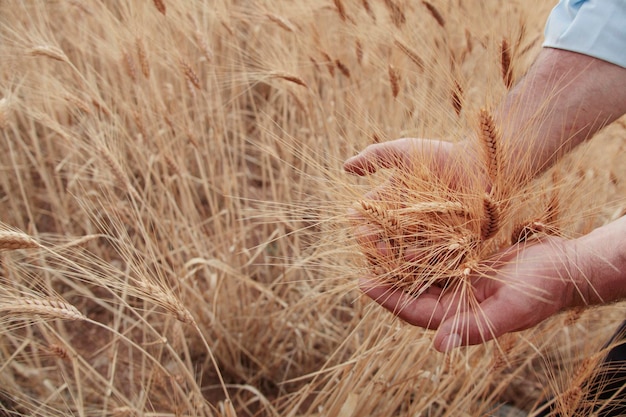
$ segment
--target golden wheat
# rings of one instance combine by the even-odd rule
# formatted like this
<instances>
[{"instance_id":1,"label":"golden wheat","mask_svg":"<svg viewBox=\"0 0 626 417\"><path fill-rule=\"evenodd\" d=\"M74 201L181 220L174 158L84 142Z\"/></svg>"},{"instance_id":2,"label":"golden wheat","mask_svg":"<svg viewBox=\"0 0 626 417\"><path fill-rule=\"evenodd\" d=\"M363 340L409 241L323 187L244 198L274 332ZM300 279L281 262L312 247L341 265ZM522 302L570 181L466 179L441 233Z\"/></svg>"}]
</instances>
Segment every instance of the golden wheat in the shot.
<instances>
[{"instance_id":1,"label":"golden wheat","mask_svg":"<svg viewBox=\"0 0 626 417\"><path fill-rule=\"evenodd\" d=\"M166 6L164 0L153 0L153 2L156 8L161 14L165 15L166 13Z\"/></svg>"},{"instance_id":2,"label":"golden wheat","mask_svg":"<svg viewBox=\"0 0 626 417\"><path fill-rule=\"evenodd\" d=\"M397 217L393 215L393 212L389 210L381 204L374 201L362 200L354 205L357 211L365 215L368 220L383 228L383 230L393 233L401 232L400 221Z\"/></svg>"},{"instance_id":3,"label":"golden wheat","mask_svg":"<svg viewBox=\"0 0 626 417\"><path fill-rule=\"evenodd\" d=\"M427 1L422 1L422 3L428 10L439 26L444 27L445 27L445 21L442 15L439 11L434 5Z\"/></svg>"},{"instance_id":4,"label":"golden wheat","mask_svg":"<svg viewBox=\"0 0 626 417\"><path fill-rule=\"evenodd\" d=\"M455 80L454 82L454 86L452 90L451 97L452 105L454 109L457 116L461 113L463 106L463 90L459 82Z\"/></svg>"},{"instance_id":5,"label":"golden wheat","mask_svg":"<svg viewBox=\"0 0 626 417\"><path fill-rule=\"evenodd\" d=\"M398 71L393 65L389 64L388 69L389 80L391 87L392 92L392 96L396 99L400 91L400 76Z\"/></svg>"},{"instance_id":6,"label":"golden wheat","mask_svg":"<svg viewBox=\"0 0 626 417\"><path fill-rule=\"evenodd\" d=\"M486 171L493 187L497 186L499 178L502 163L500 137L498 129L490 112L483 108L479 111L479 129L478 131L479 141L483 146L485 158Z\"/></svg>"},{"instance_id":7,"label":"golden wheat","mask_svg":"<svg viewBox=\"0 0 626 417\"><path fill-rule=\"evenodd\" d=\"M343 3L342 0L333 0L335 6L340 17L344 22L347 21L347 17L345 8Z\"/></svg>"},{"instance_id":8,"label":"golden wheat","mask_svg":"<svg viewBox=\"0 0 626 417\"><path fill-rule=\"evenodd\" d=\"M41 56L45 57L65 63L69 63L69 60L65 53L59 48L55 46L51 45L36 45L28 50L28 54L32 56Z\"/></svg>"},{"instance_id":9,"label":"golden wheat","mask_svg":"<svg viewBox=\"0 0 626 417\"><path fill-rule=\"evenodd\" d=\"M201 86L200 80L195 72L192 68L182 57L179 61L180 66L186 79L195 89L200 90Z\"/></svg>"},{"instance_id":10,"label":"golden wheat","mask_svg":"<svg viewBox=\"0 0 626 417\"><path fill-rule=\"evenodd\" d=\"M130 53L125 49L122 54L122 59L123 65L127 74L133 82L137 81L137 70L134 59Z\"/></svg>"},{"instance_id":11,"label":"golden wheat","mask_svg":"<svg viewBox=\"0 0 626 417\"><path fill-rule=\"evenodd\" d=\"M48 299L21 297L11 301L0 303L0 311L10 316L20 316L24 315L28 316L33 315L48 318L58 318L68 320L84 320L85 316L74 306L61 300L53 299Z\"/></svg>"},{"instance_id":12,"label":"golden wheat","mask_svg":"<svg viewBox=\"0 0 626 417\"><path fill-rule=\"evenodd\" d=\"M30 236L22 232L5 230L0 230L0 250L6 250L29 249L38 248L40 247L39 243Z\"/></svg>"},{"instance_id":13,"label":"golden wheat","mask_svg":"<svg viewBox=\"0 0 626 417\"><path fill-rule=\"evenodd\" d=\"M335 65L346 78L350 78L351 77L351 73L350 70L341 60L337 59L335 61Z\"/></svg>"},{"instance_id":14,"label":"golden wheat","mask_svg":"<svg viewBox=\"0 0 626 417\"><path fill-rule=\"evenodd\" d=\"M3 130L7 128L9 123L10 103L9 99L6 97L4 97L0 99L0 130Z\"/></svg>"},{"instance_id":15,"label":"golden wheat","mask_svg":"<svg viewBox=\"0 0 626 417\"><path fill-rule=\"evenodd\" d=\"M287 73L289 72L279 71L273 71L268 74L272 78L279 78L288 81L306 88L308 88L308 86L306 82L301 78L293 74Z\"/></svg>"},{"instance_id":16,"label":"golden wheat","mask_svg":"<svg viewBox=\"0 0 626 417\"><path fill-rule=\"evenodd\" d=\"M396 27L401 27L406 21L406 16L404 12L401 7L396 4L393 0L384 0L384 3L388 10L390 15L391 20Z\"/></svg>"},{"instance_id":17,"label":"golden wheat","mask_svg":"<svg viewBox=\"0 0 626 417\"><path fill-rule=\"evenodd\" d=\"M138 36L135 40L135 44L137 56L140 64L141 71L146 79L150 78L150 67L147 55L145 46L142 39Z\"/></svg>"},{"instance_id":18,"label":"golden wheat","mask_svg":"<svg viewBox=\"0 0 626 417\"><path fill-rule=\"evenodd\" d=\"M589 188L575 188L564 165L559 178L523 188L499 164L497 192L483 198L488 177L478 172L457 190L455 172L440 172L428 164L383 172L356 181L338 173L342 160L371 143L399 137L437 137L456 142L476 123L474 109L496 103L502 94L500 51L490 47L502 39L514 39L515 74L522 74L532 60L549 6L544 2L485 2L478 8L432 0L422 4L396 0L314 3L299 0L270 2L247 8L231 0L215 3L157 0L113 6L114 2L4 2L0 7L1 95L7 108L0 155L6 175L0 177L0 204L7 221L47 244L44 250L3 252L2 269L6 274L0 297L9 305L45 288L94 321L31 320L35 312L5 312L1 341L3 410L15 415L84 415L96 410L116 415L275 416L364 415L372 416L443 415L483 416L503 401L514 401L528 413L542 394L557 398L571 387L566 365L595 347L612 331L597 324L623 319L623 309L614 304L598 313L591 308L570 328L564 329L562 316L520 334L510 352L505 339L442 356L432 350L433 331L402 325L355 289L361 276L404 292L397 311L425 292L467 298L472 312L481 308L470 294L474 279L491 277L489 257L504 246L515 225L547 229L540 233L577 234L579 225L603 222L589 210L604 193L623 194L622 151L614 153L614 179L603 185L600 174L589 179ZM362 246L350 231L366 222L381 237ZM138 80L133 84L122 55L126 50ZM370 199L362 194L379 185L389 191ZM61 48L28 53L32 45L57 45ZM587 196L581 210L573 201L578 194ZM527 402L510 393L527 388ZM494 142L506 162L506 143ZM464 168L468 160L458 157L451 166ZM490 159L476 152L487 173ZM378 301L393 300L395 292L384 292ZM597 164L597 152L593 157L574 161ZM610 211L618 215L624 205L614 203ZM483 228L496 235L481 241ZM507 120L498 120L498 129L505 132ZM42 318L63 317L58 311ZM608 140L597 145L606 152Z\"/></svg>"},{"instance_id":19,"label":"golden wheat","mask_svg":"<svg viewBox=\"0 0 626 417\"><path fill-rule=\"evenodd\" d=\"M425 67L424 61L422 59L417 53L417 52L412 49L399 39L397 37L394 41L394 45L398 47L420 70L423 70Z\"/></svg>"},{"instance_id":20,"label":"golden wheat","mask_svg":"<svg viewBox=\"0 0 626 417\"><path fill-rule=\"evenodd\" d=\"M506 38L504 38L500 45L500 52L501 72L502 78L505 85L507 89L511 89L514 83L513 78L513 69L511 63L511 54L510 47Z\"/></svg>"},{"instance_id":21,"label":"golden wheat","mask_svg":"<svg viewBox=\"0 0 626 417\"><path fill-rule=\"evenodd\" d=\"M280 27L288 32L292 33L296 32L296 29L294 25L288 19L269 12L264 15L269 19L269 20L275 23Z\"/></svg>"}]
</instances>

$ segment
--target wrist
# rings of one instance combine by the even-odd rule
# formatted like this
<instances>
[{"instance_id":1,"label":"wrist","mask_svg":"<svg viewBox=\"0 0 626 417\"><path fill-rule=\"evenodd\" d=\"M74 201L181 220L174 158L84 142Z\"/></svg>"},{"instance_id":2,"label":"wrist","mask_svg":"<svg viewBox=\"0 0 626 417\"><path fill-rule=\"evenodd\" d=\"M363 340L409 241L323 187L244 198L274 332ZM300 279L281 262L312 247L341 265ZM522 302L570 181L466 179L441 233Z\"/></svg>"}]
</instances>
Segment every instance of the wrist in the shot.
<instances>
[{"instance_id":1,"label":"wrist","mask_svg":"<svg viewBox=\"0 0 626 417\"><path fill-rule=\"evenodd\" d=\"M567 242L570 247L568 258L569 272L572 277L573 286L570 301L572 307L607 303L621 300L626 298L626 216L616 221L596 229L590 233L579 238Z\"/></svg>"}]
</instances>

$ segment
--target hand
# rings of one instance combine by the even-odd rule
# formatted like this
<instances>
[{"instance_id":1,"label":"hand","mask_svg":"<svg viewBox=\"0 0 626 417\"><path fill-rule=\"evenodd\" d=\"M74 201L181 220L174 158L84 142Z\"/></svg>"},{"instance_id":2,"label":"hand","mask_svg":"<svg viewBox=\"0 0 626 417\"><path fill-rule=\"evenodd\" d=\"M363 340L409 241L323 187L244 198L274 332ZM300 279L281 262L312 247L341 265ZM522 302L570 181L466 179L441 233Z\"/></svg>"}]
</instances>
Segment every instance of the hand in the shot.
<instances>
[{"instance_id":1,"label":"hand","mask_svg":"<svg viewBox=\"0 0 626 417\"><path fill-rule=\"evenodd\" d=\"M410 138L404 138L371 145L357 155L347 160L344 164L344 171L361 176L372 174L381 169L390 168L395 168L394 173L387 182L364 195L364 199L370 200L393 201L398 200L406 188L404 184L414 176L425 173L429 176L428 181L436 183L439 188L455 192L459 191L464 187L471 185L471 181L480 180L480 171L476 166L477 157L468 150L472 149L465 142L453 143L444 141ZM368 225L364 218L355 211L351 211L350 216L355 224L362 224L355 229L356 238L363 247L377 246L381 232L372 225ZM381 256L385 256L386 247L378 245Z\"/></svg>"},{"instance_id":2,"label":"hand","mask_svg":"<svg viewBox=\"0 0 626 417\"><path fill-rule=\"evenodd\" d=\"M382 284L371 278L362 279L361 286L363 291L381 305L411 324L431 329L439 329L435 339L435 347L442 352L461 345L478 344L508 332L526 329L535 325L564 308L574 305L575 291L581 284L572 278L572 241L551 237L532 243L523 243L507 249L479 267L480 273L471 270L469 276L446 288L431 286L409 294L396 287ZM359 175L371 174L381 168L397 168L389 181L366 194L366 198L380 199L402 187L402 176L411 175L419 165L426 168L436 181L454 191L480 179L479 169L474 168L477 158L466 150L464 143L454 144L445 142L408 138L369 146L358 155L345 162L344 170ZM380 241L381 231L360 217L358 213L351 213L355 222L363 221L356 231L357 240L364 248L375 248L383 259L391 250ZM405 259L412 251L406 250ZM482 187L480 181L475 187Z\"/></svg>"},{"instance_id":3,"label":"hand","mask_svg":"<svg viewBox=\"0 0 626 417\"><path fill-rule=\"evenodd\" d=\"M430 329L438 330L434 340L434 347L440 351L448 351L459 346L479 344L500 336L505 333L528 329L565 308L580 305L579 301L586 292L586 281L577 279L577 269L574 262L576 258L574 241L553 237L547 237L528 243L521 243L499 253L483 266L487 272L480 275L472 273L464 283L460 281L444 290L436 287L430 287L416 297L389 286L381 286L366 278L361 281L361 289L379 304L410 324Z\"/></svg>"}]
</instances>

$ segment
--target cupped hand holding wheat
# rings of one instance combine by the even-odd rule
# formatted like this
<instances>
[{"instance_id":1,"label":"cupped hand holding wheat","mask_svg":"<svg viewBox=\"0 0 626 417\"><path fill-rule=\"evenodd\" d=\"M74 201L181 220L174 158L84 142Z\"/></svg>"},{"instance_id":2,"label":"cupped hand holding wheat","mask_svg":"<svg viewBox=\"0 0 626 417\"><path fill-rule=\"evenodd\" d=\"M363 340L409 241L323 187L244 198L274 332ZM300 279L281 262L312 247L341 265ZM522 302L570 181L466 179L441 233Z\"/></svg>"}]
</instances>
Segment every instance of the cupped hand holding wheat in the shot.
<instances>
[{"instance_id":1,"label":"cupped hand holding wheat","mask_svg":"<svg viewBox=\"0 0 626 417\"><path fill-rule=\"evenodd\" d=\"M580 275L574 266L573 241L554 237L546 237L531 243L521 243L498 253L488 261L485 273L472 275L463 289L457 286L443 290L433 285L417 297L392 286L380 285L366 277L361 280L361 288L370 297L382 306L412 325L437 330L434 342L435 348L441 351L448 351L459 346L479 344L498 337L506 333L528 329L566 308L580 305L583 297L579 294L588 292L586 280L578 279Z\"/></svg>"},{"instance_id":2,"label":"cupped hand holding wheat","mask_svg":"<svg viewBox=\"0 0 626 417\"><path fill-rule=\"evenodd\" d=\"M401 138L392 141L379 143L371 145L355 156L345 161L344 170L349 173L361 176L373 174L382 169L395 169L394 174L383 184L375 188L363 196L364 201L376 201L386 205L398 203L398 190L408 191L407 182L416 181L419 176L428 176L422 180L429 182L439 182L437 189L446 189L453 193L460 191L479 175L479 170L473 162L477 158L468 152L469 148L465 143L455 143L437 140L413 138ZM357 210L352 209L349 216L357 226L355 230L357 239L362 246L374 245L384 255L387 249L380 243L381 229L366 221L362 213Z\"/></svg>"},{"instance_id":3,"label":"cupped hand holding wheat","mask_svg":"<svg viewBox=\"0 0 626 417\"><path fill-rule=\"evenodd\" d=\"M453 143L416 139L401 139L372 146L345 162L346 171L359 175L371 174L382 168L395 168L394 173L387 182L368 193L351 214L357 240L370 263L371 275L361 280L361 289L379 304L410 324L438 331L434 343L438 350L445 351L459 346L482 343L506 333L530 328L564 308L580 304L578 294L587 283L576 274L574 241L548 236L529 242L523 241L508 248L483 250L499 227L497 218L485 223L481 221L478 228L468 227L476 218L475 209L463 208L477 195L485 195L485 201L496 205L498 174L475 163L477 158L468 151L467 143ZM494 160L493 152L487 152L486 162ZM456 237L473 230L476 236ZM423 197L434 201L420 202ZM470 248L460 253L459 248ZM421 182L419 175L427 176ZM418 205L421 212L415 216Z\"/></svg>"}]
</instances>

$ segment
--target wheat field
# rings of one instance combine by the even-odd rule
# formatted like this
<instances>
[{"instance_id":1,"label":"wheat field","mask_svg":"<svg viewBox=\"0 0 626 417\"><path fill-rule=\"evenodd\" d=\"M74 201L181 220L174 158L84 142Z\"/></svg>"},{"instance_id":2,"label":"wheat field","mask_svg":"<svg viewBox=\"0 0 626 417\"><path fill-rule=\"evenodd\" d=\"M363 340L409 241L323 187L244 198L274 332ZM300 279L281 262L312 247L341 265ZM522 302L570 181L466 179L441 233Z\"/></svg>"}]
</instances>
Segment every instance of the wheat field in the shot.
<instances>
[{"instance_id":1,"label":"wheat field","mask_svg":"<svg viewBox=\"0 0 626 417\"><path fill-rule=\"evenodd\" d=\"M388 228L392 241L402 240L396 234L419 223L435 236L447 226L414 214L437 212L445 224L456 221L455 209L467 217L486 210L490 221L471 226L480 240L470 253L479 262L514 236L546 231L544 222L567 238L586 233L626 213L626 167L622 166L626 121L618 120L527 185L488 164L510 209L501 216L490 199L447 195L445 208L433 208L442 190L427 177L406 178L410 190L381 208L362 196L386 180L387 172L360 179L342 172L342 162L370 144L402 137L425 137L457 142L477 126L490 133L489 111L528 68L541 47L544 22L553 4L544 1L470 2L452 0L214 1L0 1L0 196L0 407L5 416L492 416L507 402L532 415L544 399L554 398L564 415L575 415L583 400L579 387L601 356L601 347L625 317L622 303L562 313L529 330L506 335L495 341L442 354L433 349L433 332L404 324L360 293L357 280L374 269L384 279L404 278L408 291L415 290L412 274L401 272L395 260L373 258L353 237L352 209ZM462 261L442 269L439 254L429 263L439 268L434 280L449 279ZM446 247L451 253L466 244L462 235ZM519 230L519 219L535 219Z\"/></svg>"}]
</instances>

